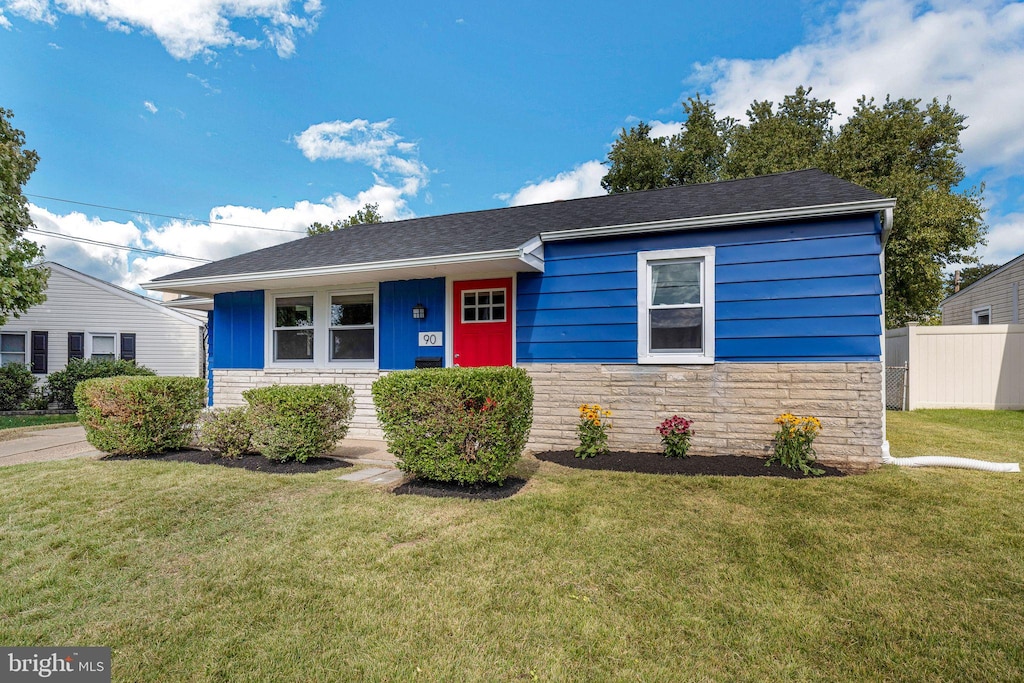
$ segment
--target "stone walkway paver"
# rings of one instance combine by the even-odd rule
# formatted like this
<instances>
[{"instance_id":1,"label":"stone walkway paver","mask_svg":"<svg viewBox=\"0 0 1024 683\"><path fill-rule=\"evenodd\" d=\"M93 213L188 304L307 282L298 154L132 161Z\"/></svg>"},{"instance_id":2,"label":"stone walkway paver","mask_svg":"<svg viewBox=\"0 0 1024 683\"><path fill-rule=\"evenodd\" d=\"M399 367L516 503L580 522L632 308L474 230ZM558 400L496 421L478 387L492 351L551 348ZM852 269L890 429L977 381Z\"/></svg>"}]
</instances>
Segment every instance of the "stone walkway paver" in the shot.
<instances>
[{"instance_id":1,"label":"stone walkway paver","mask_svg":"<svg viewBox=\"0 0 1024 683\"><path fill-rule=\"evenodd\" d=\"M384 485L394 483L401 480L404 476L402 472L393 468L375 467L370 467L365 469L355 472L336 477L339 480L368 483L366 484Z\"/></svg>"}]
</instances>

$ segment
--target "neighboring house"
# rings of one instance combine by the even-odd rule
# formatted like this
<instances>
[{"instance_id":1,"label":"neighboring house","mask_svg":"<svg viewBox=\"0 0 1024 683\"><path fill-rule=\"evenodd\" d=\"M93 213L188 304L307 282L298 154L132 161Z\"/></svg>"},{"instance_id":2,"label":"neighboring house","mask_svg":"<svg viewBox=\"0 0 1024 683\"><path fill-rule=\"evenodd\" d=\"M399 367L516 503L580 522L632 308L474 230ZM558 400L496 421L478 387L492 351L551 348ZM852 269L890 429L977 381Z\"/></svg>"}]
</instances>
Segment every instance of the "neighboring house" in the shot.
<instances>
[{"instance_id":1,"label":"neighboring house","mask_svg":"<svg viewBox=\"0 0 1024 683\"><path fill-rule=\"evenodd\" d=\"M1021 311L1021 286L1024 282L1024 253L980 279L947 298L940 304L943 325L1019 324L1022 320Z\"/></svg>"},{"instance_id":2,"label":"neighboring house","mask_svg":"<svg viewBox=\"0 0 1024 683\"><path fill-rule=\"evenodd\" d=\"M572 448L580 403L598 403L613 411L612 449L658 450L657 423L676 413L695 420L694 453L766 454L778 413L790 412L821 417L825 429L816 444L820 460L853 470L879 466L884 440L882 254L895 201L819 171L807 170L754 178L351 227L230 258L156 279L145 288L213 298L211 345L214 406L238 405L244 388L274 383L344 382L356 390L357 412L350 435L380 436L368 388L382 372L426 366L516 365L533 378L535 399L530 448Z\"/></svg>"},{"instance_id":3,"label":"neighboring house","mask_svg":"<svg viewBox=\"0 0 1024 683\"><path fill-rule=\"evenodd\" d=\"M161 375L203 376L205 362L204 343L205 321L193 314L168 309L158 302L53 262L39 265L50 270L45 302L31 308L19 317L10 316L0 332L0 359L5 364L11 362L25 363L40 377L63 369L70 358L97 358L134 360Z\"/></svg>"}]
</instances>

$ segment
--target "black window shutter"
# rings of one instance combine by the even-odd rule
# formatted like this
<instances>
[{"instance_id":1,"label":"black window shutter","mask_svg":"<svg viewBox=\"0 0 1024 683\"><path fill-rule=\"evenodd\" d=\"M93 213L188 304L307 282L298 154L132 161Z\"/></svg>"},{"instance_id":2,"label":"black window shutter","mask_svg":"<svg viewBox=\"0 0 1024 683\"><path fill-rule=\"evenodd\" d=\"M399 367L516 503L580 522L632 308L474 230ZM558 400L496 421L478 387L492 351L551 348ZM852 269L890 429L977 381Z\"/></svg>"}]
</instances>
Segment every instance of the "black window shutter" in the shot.
<instances>
[{"instance_id":1,"label":"black window shutter","mask_svg":"<svg viewBox=\"0 0 1024 683\"><path fill-rule=\"evenodd\" d=\"M120 335L120 356L122 360L132 361L136 360L136 333L124 334L124 333Z\"/></svg>"},{"instance_id":2,"label":"black window shutter","mask_svg":"<svg viewBox=\"0 0 1024 683\"><path fill-rule=\"evenodd\" d=\"M31 371L35 374L47 374L48 370L48 332L44 331L33 331L31 334Z\"/></svg>"},{"instance_id":3,"label":"black window shutter","mask_svg":"<svg viewBox=\"0 0 1024 683\"><path fill-rule=\"evenodd\" d=\"M85 355L84 350L85 332L68 332L68 359L69 361L76 358L83 359Z\"/></svg>"}]
</instances>

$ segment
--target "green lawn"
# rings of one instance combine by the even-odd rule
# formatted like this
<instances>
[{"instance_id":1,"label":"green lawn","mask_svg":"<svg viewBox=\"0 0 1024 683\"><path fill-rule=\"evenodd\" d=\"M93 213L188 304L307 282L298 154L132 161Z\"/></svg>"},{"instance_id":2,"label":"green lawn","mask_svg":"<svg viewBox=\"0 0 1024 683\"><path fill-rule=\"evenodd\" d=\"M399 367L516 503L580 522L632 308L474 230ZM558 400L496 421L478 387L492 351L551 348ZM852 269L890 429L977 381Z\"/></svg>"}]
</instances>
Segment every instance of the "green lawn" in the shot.
<instances>
[{"instance_id":1,"label":"green lawn","mask_svg":"<svg viewBox=\"0 0 1024 683\"><path fill-rule=\"evenodd\" d=\"M22 415L0 416L0 430L15 428L34 426L40 426L73 422L77 422L77 416L74 414L51 414L49 415Z\"/></svg>"},{"instance_id":2,"label":"green lawn","mask_svg":"<svg viewBox=\"0 0 1024 683\"><path fill-rule=\"evenodd\" d=\"M114 681L543 680L850 680L1021 680L1024 663L1024 481L1019 475L940 469L886 469L869 475L812 481L665 477L570 470L528 459L521 466L530 483L512 499L490 502L396 496L370 486L334 480L338 471L290 477L175 463L71 461L0 468L0 643L11 645L111 645ZM894 455L938 452L1008 460L1021 452L1020 414L959 411L948 420L940 412L889 415Z\"/></svg>"}]
</instances>

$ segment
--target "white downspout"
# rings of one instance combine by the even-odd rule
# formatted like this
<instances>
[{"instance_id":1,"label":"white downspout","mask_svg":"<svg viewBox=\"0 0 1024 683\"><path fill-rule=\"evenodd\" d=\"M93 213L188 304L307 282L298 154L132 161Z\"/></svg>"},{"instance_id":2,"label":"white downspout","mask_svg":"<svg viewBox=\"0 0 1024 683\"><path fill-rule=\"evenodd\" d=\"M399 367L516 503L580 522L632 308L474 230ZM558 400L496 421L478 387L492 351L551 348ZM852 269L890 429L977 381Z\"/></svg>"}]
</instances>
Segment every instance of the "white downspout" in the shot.
<instances>
[{"instance_id":1,"label":"white downspout","mask_svg":"<svg viewBox=\"0 0 1024 683\"><path fill-rule=\"evenodd\" d=\"M889 452L888 441L883 447L882 463L908 467L944 467L968 469L996 472L1021 472L1019 463L1010 463L992 462L968 458L945 456L922 456L898 458L892 457Z\"/></svg>"}]
</instances>

